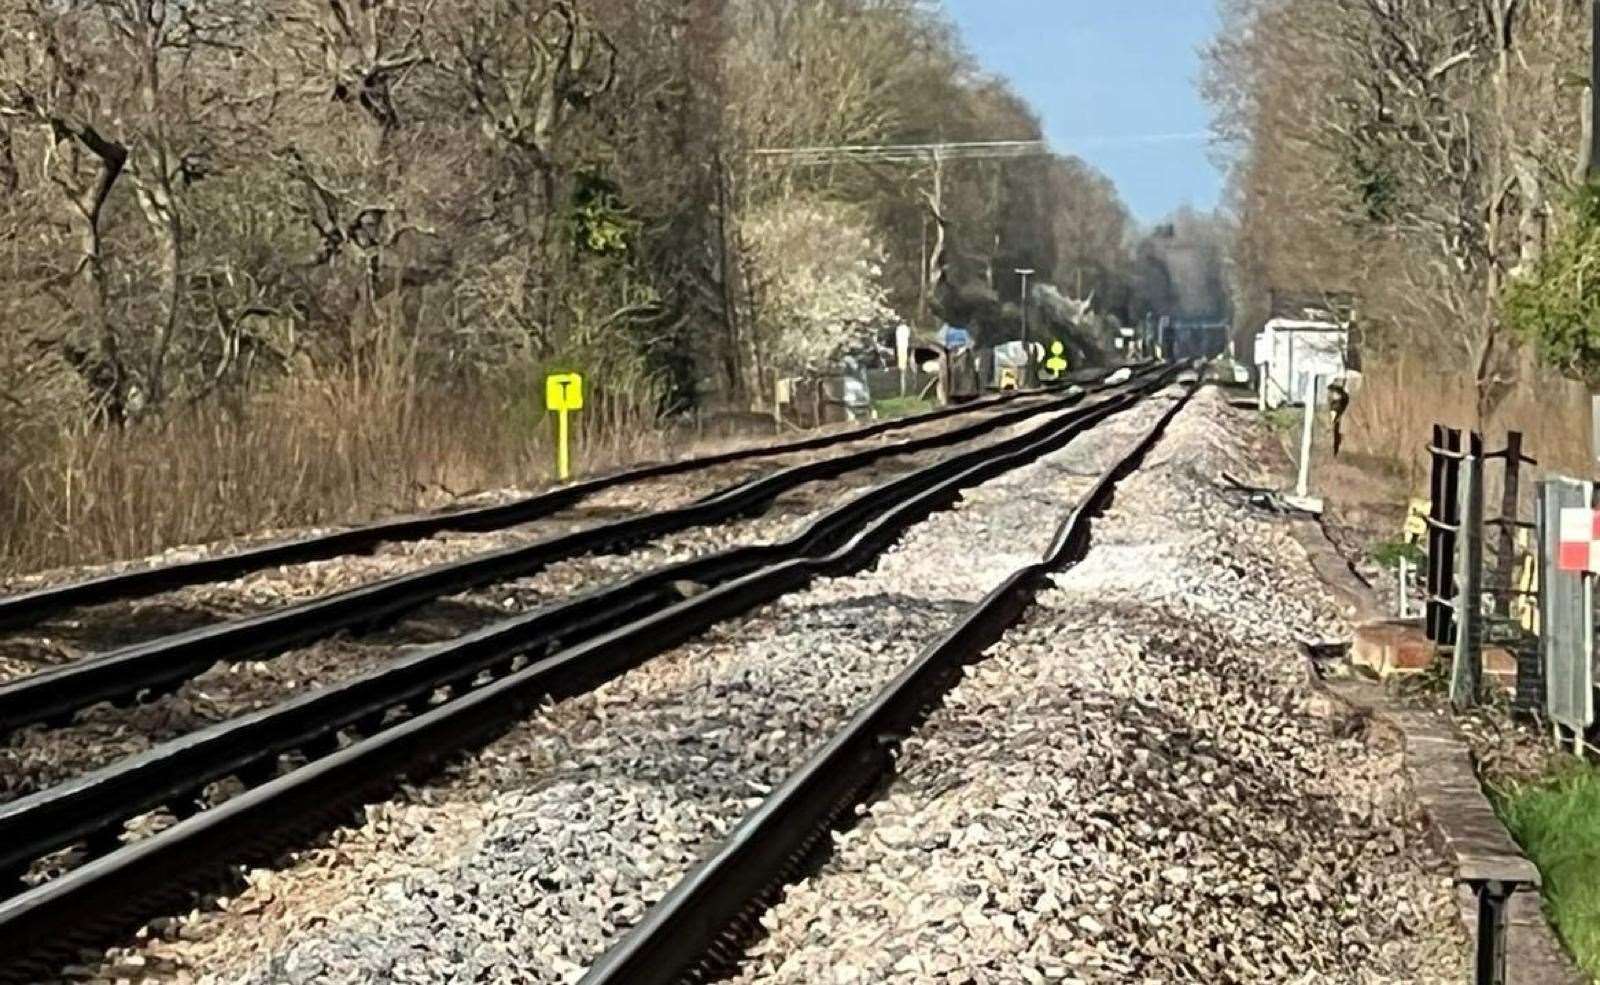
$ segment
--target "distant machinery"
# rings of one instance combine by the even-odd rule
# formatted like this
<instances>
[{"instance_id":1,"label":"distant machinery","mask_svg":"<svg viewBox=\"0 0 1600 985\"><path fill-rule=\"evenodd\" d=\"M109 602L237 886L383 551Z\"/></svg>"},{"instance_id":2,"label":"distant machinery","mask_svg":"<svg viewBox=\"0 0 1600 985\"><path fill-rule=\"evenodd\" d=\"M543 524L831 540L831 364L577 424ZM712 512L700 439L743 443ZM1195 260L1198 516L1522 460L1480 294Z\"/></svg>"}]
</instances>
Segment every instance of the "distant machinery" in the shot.
<instances>
[{"instance_id":1,"label":"distant machinery","mask_svg":"<svg viewBox=\"0 0 1600 985\"><path fill-rule=\"evenodd\" d=\"M1230 326L1227 322L1192 320L1175 320L1169 321L1164 319L1160 327L1159 349L1169 360L1176 361L1213 358L1228 353Z\"/></svg>"}]
</instances>

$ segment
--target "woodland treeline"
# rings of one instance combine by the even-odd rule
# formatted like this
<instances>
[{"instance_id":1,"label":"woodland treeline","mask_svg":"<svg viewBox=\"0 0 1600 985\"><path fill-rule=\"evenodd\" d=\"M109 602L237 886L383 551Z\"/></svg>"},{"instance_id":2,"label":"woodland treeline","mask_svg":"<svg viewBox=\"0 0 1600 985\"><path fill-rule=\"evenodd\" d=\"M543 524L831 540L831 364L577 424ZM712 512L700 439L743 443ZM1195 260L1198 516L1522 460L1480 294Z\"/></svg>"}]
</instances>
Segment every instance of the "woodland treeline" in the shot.
<instances>
[{"instance_id":1,"label":"woodland treeline","mask_svg":"<svg viewBox=\"0 0 1600 985\"><path fill-rule=\"evenodd\" d=\"M1232 202L1238 225L1234 274L1240 326L1260 326L1272 292L1349 292L1358 296L1368 349L1381 359L1414 358L1436 369L1466 373L1476 389L1479 416L1487 415L1529 371L1533 353L1569 375L1594 380L1600 367L1600 285L1582 271L1600 257L1600 209L1587 181L1588 2L1579 0L1223 0L1224 26L1208 54L1207 86L1231 168Z\"/></svg>"},{"instance_id":2,"label":"woodland treeline","mask_svg":"<svg viewBox=\"0 0 1600 985\"><path fill-rule=\"evenodd\" d=\"M1015 338L1019 287L1012 268L1029 267L1056 295L1092 296L1099 330L1185 305L1211 308L1167 266L1187 235L1215 244L1222 228L1212 217L1189 215L1144 242L1110 182L1081 160L1060 157L950 162L943 168L938 222L930 206L931 166L806 166L756 153L781 148L1037 139L1040 122L1013 90L977 66L936 4L906 0L11 0L0 5L0 571L137 553L254 529L402 509L475 489L539 479L549 471L539 378L550 368L583 370L591 382L591 406L579 420L581 468L669 452L657 425L695 406L766 407L775 376L812 372L908 323L930 332L945 318L977 318L980 333Z\"/></svg>"},{"instance_id":3,"label":"woodland treeline","mask_svg":"<svg viewBox=\"0 0 1600 985\"><path fill-rule=\"evenodd\" d=\"M977 69L938 10L918 0L194 0L12 0L0 16L0 390L14 420L94 414L107 423L148 420L203 401L230 401L285 380L402 366L405 378L431 386L535 375L545 365L581 367L614 393L650 393L670 410L711 392L750 400L775 372L805 369L896 319L936 325L939 300L927 298L927 256L936 235L927 205L928 168L841 166L800 169L753 155L762 148L1038 138L1038 119L1006 85ZM952 273L965 293L1015 299L1014 267L1027 266L1124 322L1166 303L1172 290L1158 251L1140 251L1115 187L1080 160L1057 157L948 164L942 185Z\"/></svg>"}]
</instances>

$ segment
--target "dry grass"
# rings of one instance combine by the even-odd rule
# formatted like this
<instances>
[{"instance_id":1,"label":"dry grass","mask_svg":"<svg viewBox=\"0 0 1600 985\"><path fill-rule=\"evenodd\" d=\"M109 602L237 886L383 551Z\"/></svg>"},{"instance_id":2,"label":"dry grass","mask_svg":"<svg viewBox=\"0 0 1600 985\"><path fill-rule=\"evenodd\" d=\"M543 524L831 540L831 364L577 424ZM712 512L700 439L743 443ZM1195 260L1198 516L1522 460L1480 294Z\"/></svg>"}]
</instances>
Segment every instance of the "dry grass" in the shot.
<instances>
[{"instance_id":1,"label":"dry grass","mask_svg":"<svg viewBox=\"0 0 1600 985\"><path fill-rule=\"evenodd\" d=\"M552 479L551 428L537 396L529 398L526 387L490 387L459 391L419 391L407 384L346 379L286 386L235 406L207 405L124 430L89 427L0 427L0 577L57 567L144 556L178 545L205 543L256 531L349 521L439 504L484 489L543 485ZM591 472L668 453L647 397L594 395L575 426L576 470Z\"/></svg>"},{"instance_id":2,"label":"dry grass","mask_svg":"<svg viewBox=\"0 0 1600 985\"><path fill-rule=\"evenodd\" d=\"M1475 395L1468 375L1445 373L1411 356L1388 363L1370 366L1359 393L1352 400L1346 428L1346 448L1352 456L1399 477L1414 494L1426 495L1428 480L1427 448L1435 422L1470 430L1476 421ZM1540 461L1535 474L1563 473L1584 476L1591 473L1589 435L1590 402L1586 387L1552 374L1529 372L1490 415L1484 430L1490 450L1502 448L1507 430L1523 431L1525 451ZM1491 502L1498 494L1490 489Z\"/></svg>"}]
</instances>

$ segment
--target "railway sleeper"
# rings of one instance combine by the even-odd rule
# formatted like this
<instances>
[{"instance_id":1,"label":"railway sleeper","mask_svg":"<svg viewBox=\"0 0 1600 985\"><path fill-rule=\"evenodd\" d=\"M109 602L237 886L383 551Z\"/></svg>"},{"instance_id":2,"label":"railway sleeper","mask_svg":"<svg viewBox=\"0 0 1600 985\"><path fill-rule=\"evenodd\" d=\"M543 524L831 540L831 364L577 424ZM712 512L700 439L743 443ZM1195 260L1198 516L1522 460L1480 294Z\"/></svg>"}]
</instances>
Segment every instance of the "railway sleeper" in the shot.
<instances>
[{"instance_id":1,"label":"railway sleeper","mask_svg":"<svg viewBox=\"0 0 1600 985\"><path fill-rule=\"evenodd\" d=\"M122 847L126 827L120 823L113 826L107 826L92 832L80 842L80 850L87 858L97 858L108 854Z\"/></svg>"},{"instance_id":2,"label":"railway sleeper","mask_svg":"<svg viewBox=\"0 0 1600 985\"><path fill-rule=\"evenodd\" d=\"M308 761L314 761L325 757L335 752L340 748L339 735L337 731L330 730L309 738L299 746Z\"/></svg>"},{"instance_id":3,"label":"railway sleeper","mask_svg":"<svg viewBox=\"0 0 1600 985\"><path fill-rule=\"evenodd\" d=\"M82 708L53 714L37 723L47 730L59 730L68 728L74 725L82 713L88 709Z\"/></svg>"},{"instance_id":4,"label":"railway sleeper","mask_svg":"<svg viewBox=\"0 0 1600 985\"><path fill-rule=\"evenodd\" d=\"M206 798L201 788L190 788L180 793L167 802L166 809L179 822L189 819L199 813L207 807Z\"/></svg>"},{"instance_id":5,"label":"railway sleeper","mask_svg":"<svg viewBox=\"0 0 1600 985\"><path fill-rule=\"evenodd\" d=\"M250 761L236 769L233 774L246 788L257 787L275 778L279 773L280 763L279 754L275 752Z\"/></svg>"},{"instance_id":6,"label":"railway sleeper","mask_svg":"<svg viewBox=\"0 0 1600 985\"><path fill-rule=\"evenodd\" d=\"M364 715L357 719L352 727L354 731L364 737L375 734L383 729L389 721L389 708L384 708Z\"/></svg>"}]
</instances>

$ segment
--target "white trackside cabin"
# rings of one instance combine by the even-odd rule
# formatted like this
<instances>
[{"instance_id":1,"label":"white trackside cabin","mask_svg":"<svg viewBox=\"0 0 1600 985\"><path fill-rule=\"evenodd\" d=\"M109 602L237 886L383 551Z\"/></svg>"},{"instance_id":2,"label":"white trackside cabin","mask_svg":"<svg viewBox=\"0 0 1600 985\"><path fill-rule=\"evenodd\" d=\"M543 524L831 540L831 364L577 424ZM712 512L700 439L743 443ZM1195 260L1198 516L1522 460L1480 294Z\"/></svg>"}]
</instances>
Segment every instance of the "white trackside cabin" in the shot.
<instances>
[{"instance_id":1,"label":"white trackside cabin","mask_svg":"<svg viewBox=\"0 0 1600 985\"><path fill-rule=\"evenodd\" d=\"M1254 355L1261 405L1264 409L1303 404L1315 378L1322 377L1322 386L1318 393L1319 402L1326 398L1328 384L1349 375L1349 326L1330 322L1278 318L1267 322L1262 331L1255 336Z\"/></svg>"}]
</instances>

